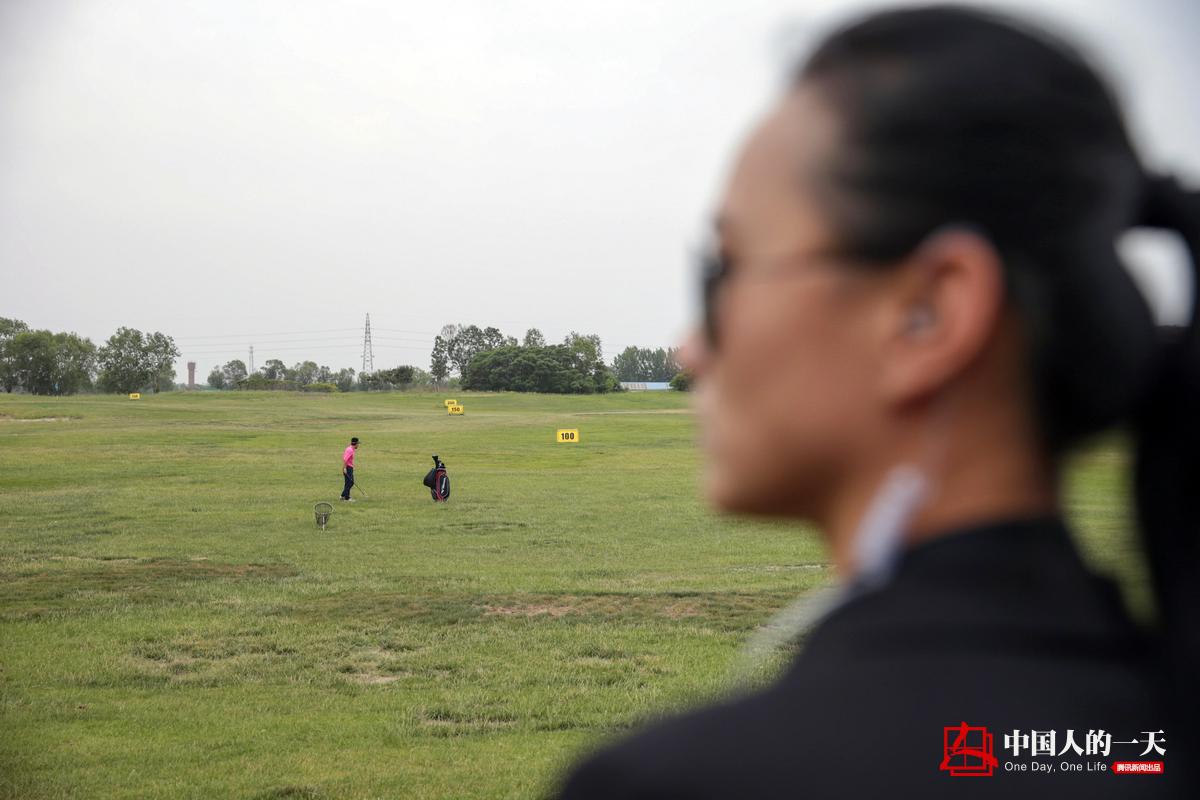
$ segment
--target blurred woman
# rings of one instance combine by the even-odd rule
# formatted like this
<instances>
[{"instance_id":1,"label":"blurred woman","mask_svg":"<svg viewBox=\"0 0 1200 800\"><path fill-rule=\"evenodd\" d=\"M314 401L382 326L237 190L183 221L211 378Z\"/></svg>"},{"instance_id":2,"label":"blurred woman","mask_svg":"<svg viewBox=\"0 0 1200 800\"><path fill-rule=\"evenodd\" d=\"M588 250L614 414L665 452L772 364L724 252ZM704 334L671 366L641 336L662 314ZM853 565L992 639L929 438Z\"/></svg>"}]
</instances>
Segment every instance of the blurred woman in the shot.
<instances>
[{"instance_id":1,"label":"blurred woman","mask_svg":"<svg viewBox=\"0 0 1200 800\"><path fill-rule=\"evenodd\" d=\"M1195 322L1169 340L1157 326L1113 248L1122 232L1141 225L1179 231L1196 261L1200 212L1197 195L1143 169L1111 92L1076 52L1043 33L978 10L931 8L878 13L832 34L797 72L794 84L749 139L737 163L716 219L718 245L706 266L706 324L687 346L709 462L706 491L723 510L814 521L826 537L844 589L836 606L815 625L791 669L770 689L654 726L587 761L568 781L563 797L1195 797L1196 668L1200 663L1200 335ZM1059 467L1064 455L1084 437L1119 424L1129 427L1136 445L1138 526L1153 574L1159 626L1145 631L1130 619L1113 584L1086 569L1062 520ZM1113 776L1115 762L1141 762L1164 773Z\"/></svg>"}]
</instances>

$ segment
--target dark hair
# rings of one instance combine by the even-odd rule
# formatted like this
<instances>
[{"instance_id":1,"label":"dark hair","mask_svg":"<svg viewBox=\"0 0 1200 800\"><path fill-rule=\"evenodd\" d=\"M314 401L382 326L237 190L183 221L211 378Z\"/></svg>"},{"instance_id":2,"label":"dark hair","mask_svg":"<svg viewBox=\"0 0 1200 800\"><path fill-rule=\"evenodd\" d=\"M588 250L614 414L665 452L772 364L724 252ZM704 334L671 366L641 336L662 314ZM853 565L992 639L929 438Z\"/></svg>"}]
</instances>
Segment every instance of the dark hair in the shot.
<instances>
[{"instance_id":1,"label":"dark hair","mask_svg":"<svg viewBox=\"0 0 1200 800\"><path fill-rule=\"evenodd\" d=\"M350 441L351 445L354 445L359 443L359 441L358 437L352 437Z\"/></svg>"},{"instance_id":2,"label":"dark hair","mask_svg":"<svg viewBox=\"0 0 1200 800\"><path fill-rule=\"evenodd\" d=\"M1066 43L990 13L949 6L880 12L830 35L796 73L796 83L815 87L841 120L841 139L817 188L847 255L882 264L902 258L939 227L958 224L978 229L997 249L1005 265L1008 296L1026 328L1039 423L1050 452L1058 452L1087 435L1123 421L1133 423L1138 440L1137 497L1141 532L1155 579L1156 598L1176 667L1200 666L1200 334L1194 297L1192 321L1182 334L1167 343L1116 253L1116 238L1130 227L1145 226L1173 229L1185 238L1195 268L1200 250L1200 197L1171 180L1147 176L1128 135L1116 100L1094 69ZM1187 712L1196 698L1187 676Z\"/></svg>"}]
</instances>

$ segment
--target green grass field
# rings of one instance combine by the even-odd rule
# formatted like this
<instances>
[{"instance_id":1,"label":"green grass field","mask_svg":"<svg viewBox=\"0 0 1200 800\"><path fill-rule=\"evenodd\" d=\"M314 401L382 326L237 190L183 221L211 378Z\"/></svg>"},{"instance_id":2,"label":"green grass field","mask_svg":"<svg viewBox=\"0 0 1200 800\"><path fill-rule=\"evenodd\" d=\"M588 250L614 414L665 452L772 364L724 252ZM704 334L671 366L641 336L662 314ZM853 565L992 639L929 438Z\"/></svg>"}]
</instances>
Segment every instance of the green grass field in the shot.
<instances>
[{"instance_id":1,"label":"green grass field","mask_svg":"<svg viewBox=\"0 0 1200 800\"><path fill-rule=\"evenodd\" d=\"M643 719L725 692L742 642L773 610L831 577L819 540L796 526L714 517L698 497L694 421L676 392L584 397L458 394L467 415L448 418L440 395L176 393L134 401L105 395L58 399L0 395L0 798L492 798L545 796L576 755ZM1118 569L1135 601L1145 581L1127 533L1120 450L1109 444L1077 460L1070 472L1071 509L1089 553L1104 569ZM316 529L311 506L340 492L340 453L350 435L362 437L358 473L369 500L336 506L328 531ZM421 481L434 451L443 456L453 481L452 502L435 507ZM559 427L580 428L580 445L554 444Z\"/></svg>"}]
</instances>

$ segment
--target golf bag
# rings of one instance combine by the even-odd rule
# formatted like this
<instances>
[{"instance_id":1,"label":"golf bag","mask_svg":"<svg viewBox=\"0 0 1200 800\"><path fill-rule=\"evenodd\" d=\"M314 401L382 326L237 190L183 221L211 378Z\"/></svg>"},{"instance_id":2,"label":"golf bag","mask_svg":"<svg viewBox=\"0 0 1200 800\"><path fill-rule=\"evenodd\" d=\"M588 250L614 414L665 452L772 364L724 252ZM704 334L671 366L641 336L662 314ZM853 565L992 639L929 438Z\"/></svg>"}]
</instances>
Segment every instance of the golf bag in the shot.
<instances>
[{"instance_id":1,"label":"golf bag","mask_svg":"<svg viewBox=\"0 0 1200 800\"><path fill-rule=\"evenodd\" d=\"M435 465L426 475L423 484L430 489L432 498L436 502L447 502L450 496L450 483L444 463L436 455L432 455Z\"/></svg>"}]
</instances>

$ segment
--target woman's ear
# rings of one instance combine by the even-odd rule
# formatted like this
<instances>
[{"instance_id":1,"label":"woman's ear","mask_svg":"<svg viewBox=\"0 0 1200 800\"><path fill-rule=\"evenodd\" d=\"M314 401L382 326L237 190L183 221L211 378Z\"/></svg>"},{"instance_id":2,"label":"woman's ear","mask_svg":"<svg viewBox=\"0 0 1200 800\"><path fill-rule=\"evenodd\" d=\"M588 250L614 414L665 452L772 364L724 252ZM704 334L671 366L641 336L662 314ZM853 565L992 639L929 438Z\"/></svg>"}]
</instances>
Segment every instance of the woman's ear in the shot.
<instances>
[{"instance_id":1,"label":"woman's ear","mask_svg":"<svg viewBox=\"0 0 1200 800\"><path fill-rule=\"evenodd\" d=\"M961 376L982 356L997 329L1004 302L1003 266L997 251L985 237L968 229L953 228L932 234L895 272L883 313L881 375L884 397L891 405L902 406L928 399Z\"/></svg>"}]
</instances>

